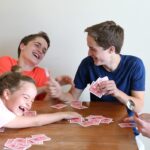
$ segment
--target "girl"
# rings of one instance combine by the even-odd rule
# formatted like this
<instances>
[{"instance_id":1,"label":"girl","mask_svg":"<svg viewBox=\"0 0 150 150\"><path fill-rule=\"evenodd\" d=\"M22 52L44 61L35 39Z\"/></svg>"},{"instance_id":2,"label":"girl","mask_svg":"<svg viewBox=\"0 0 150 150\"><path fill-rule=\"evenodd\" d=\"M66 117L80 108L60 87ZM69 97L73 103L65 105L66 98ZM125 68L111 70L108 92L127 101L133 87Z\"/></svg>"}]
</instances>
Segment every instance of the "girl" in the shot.
<instances>
[{"instance_id":1,"label":"girl","mask_svg":"<svg viewBox=\"0 0 150 150\"><path fill-rule=\"evenodd\" d=\"M0 116L0 129L1 127L14 128L24 128L28 127L39 126L51 123L62 120L63 119L69 119L77 117L81 116L78 113L74 112L61 112L50 114L43 114L30 117L31 116L23 116L24 112L30 110L35 97L37 94L37 90L34 81L30 77L23 75L22 75L18 72L9 72L0 76L0 111L1 109Z\"/></svg>"}]
</instances>

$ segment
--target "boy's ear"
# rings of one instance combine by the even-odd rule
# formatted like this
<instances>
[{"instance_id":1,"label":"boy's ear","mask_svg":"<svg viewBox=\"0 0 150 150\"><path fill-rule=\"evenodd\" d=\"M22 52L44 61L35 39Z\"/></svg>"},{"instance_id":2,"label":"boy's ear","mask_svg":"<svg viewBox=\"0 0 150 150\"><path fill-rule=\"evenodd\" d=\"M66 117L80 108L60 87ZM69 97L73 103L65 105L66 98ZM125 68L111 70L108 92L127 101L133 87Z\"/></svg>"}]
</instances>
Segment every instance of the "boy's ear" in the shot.
<instances>
[{"instance_id":1,"label":"boy's ear","mask_svg":"<svg viewBox=\"0 0 150 150\"><path fill-rule=\"evenodd\" d=\"M115 53L116 49L115 50L115 46L110 46L109 49L110 54L111 53Z\"/></svg>"},{"instance_id":2,"label":"boy's ear","mask_svg":"<svg viewBox=\"0 0 150 150\"><path fill-rule=\"evenodd\" d=\"M3 92L3 96L5 100L9 100L9 98L10 94L11 94L9 89L5 89Z\"/></svg>"},{"instance_id":3,"label":"boy's ear","mask_svg":"<svg viewBox=\"0 0 150 150\"><path fill-rule=\"evenodd\" d=\"M23 44L25 43L21 43L20 46L20 50L23 50L25 45Z\"/></svg>"}]
</instances>

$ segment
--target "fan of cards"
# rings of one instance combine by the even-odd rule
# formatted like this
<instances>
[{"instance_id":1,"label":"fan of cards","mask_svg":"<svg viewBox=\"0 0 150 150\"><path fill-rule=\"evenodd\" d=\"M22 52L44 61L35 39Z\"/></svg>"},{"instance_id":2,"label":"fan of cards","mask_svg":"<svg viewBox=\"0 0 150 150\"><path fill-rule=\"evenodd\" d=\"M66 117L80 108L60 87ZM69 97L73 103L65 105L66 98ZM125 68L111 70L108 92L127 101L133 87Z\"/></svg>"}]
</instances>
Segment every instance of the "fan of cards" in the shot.
<instances>
[{"instance_id":1,"label":"fan of cards","mask_svg":"<svg viewBox=\"0 0 150 150\"><path fill-rule=\"evenodd\" d=\"M109 124L113 122L113 119L111 118L105 117L101 115L90 115L84 118L83 117L75 118L69 120L71 124L72 123L76 123L84 127L86 127L94 125L105 124Z\"/></svg>"},{"instance_id":2,"label":"fan of cards","mask_svg":"<svg viewBox=\"0 0 150 150\"><path fill-rule=\"evenodd\" d=\"M104 81L108 81L109 80L107 76L106 76L102 78L99 77L95 82L94 80L90 86L89 91L96 96L100 98L105 94L105 93L101 91L100 87L102 82Z\"/></svg>"},{"instance_id":3,"label":"fan of cards","mask_svg":"<svg viewBox=\"0 0 150 150\"><path fill-rule=\"evenodd\" d=\"M16 150L25 150L29 148L33 145L39 145L43 144L44 141L49 141L52 139L48 137L44 134L39 134L37 135L32 135L31 137L21 138L9 139L5 142L4 146L5 148L3 149Z\"/></svg>"}]
</instances>

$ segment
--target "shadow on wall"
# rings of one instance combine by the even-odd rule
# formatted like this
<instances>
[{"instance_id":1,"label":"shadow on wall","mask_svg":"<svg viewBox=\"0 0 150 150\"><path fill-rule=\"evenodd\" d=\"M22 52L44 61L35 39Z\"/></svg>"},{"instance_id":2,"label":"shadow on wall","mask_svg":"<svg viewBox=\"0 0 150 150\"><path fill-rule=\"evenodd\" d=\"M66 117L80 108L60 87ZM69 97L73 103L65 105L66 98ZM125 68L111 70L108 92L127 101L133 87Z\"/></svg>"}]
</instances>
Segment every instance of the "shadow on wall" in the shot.
<instances>
[{"instance_id":1,"label":"shadow on wall","mask_svg":"<svg viewBox=\"0 0 150 150\"><path fill-rule=\"evenodd\" d=\"M16 43L16 41L11 41L13 40L9 41L6 42L5 40L5 42L1 41L0 48L0 56L6 56L7 55L12 57L17 58L17 53L18 45L14 43Z\"/></svg>"},{"instance_id":2,"label":"shadow on wall","mask_svg":"<svg viewBox=\"0 0 150 150\"><path fill-rule=\"evenodd\" d=\"M87 86L85 90L83 92L79 99L81 101L85 101L89 102L90 100L89 86ZM68 92L70 90L71 86L72 85L66 85L62 87L62 91L64 92Z\"/></svg>"}]
</instances>

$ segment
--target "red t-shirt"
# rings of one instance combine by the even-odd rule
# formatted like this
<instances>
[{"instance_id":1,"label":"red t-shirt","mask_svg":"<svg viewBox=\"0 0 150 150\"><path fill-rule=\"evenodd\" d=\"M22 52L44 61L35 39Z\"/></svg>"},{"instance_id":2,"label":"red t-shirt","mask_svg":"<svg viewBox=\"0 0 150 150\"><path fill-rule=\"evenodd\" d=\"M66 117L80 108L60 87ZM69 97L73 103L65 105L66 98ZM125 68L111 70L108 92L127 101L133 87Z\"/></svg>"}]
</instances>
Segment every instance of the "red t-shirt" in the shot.
<instances>
[{"instance_id":1,"label":"red t-shirt","mask_svg":"<svg viewBox=\"0 0 150 150\"><path fill-rule=\"evenodd\" d=\"M34 79L35 82L37 87L41 87L45 85L48 80L47 75L46 77L45 69L42 68L37 66L31 71L24 71L22 72L23 74L28 76ZM17 65L17 60L8 56L2 56L4 57L0 57L0 74L10 71L11 71L12 66ZM41 95L38 95L36 99L42 99L44 98L43 94L39 94Z\"/></svg>"}]
</instances>

